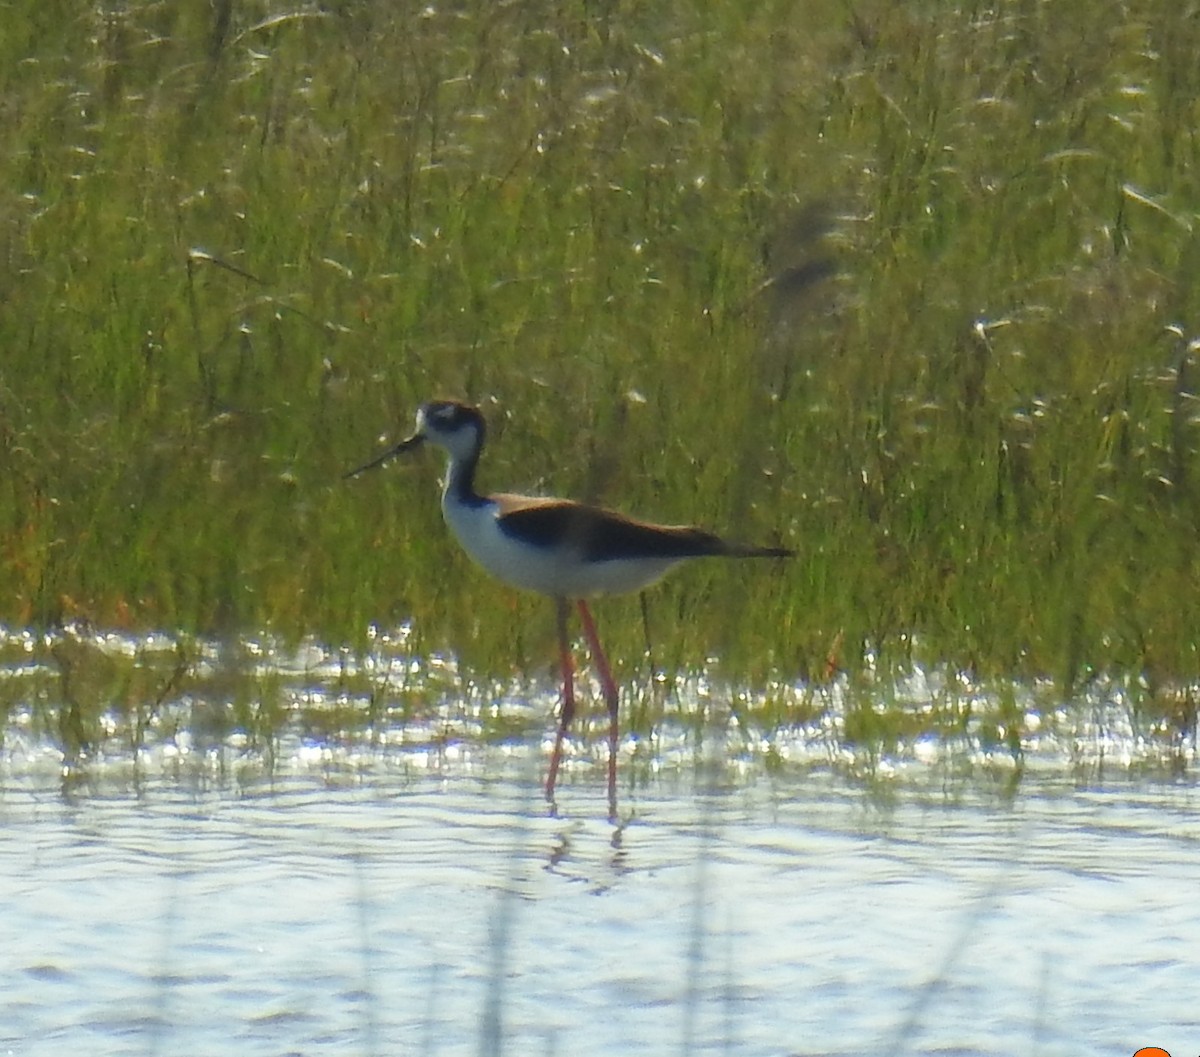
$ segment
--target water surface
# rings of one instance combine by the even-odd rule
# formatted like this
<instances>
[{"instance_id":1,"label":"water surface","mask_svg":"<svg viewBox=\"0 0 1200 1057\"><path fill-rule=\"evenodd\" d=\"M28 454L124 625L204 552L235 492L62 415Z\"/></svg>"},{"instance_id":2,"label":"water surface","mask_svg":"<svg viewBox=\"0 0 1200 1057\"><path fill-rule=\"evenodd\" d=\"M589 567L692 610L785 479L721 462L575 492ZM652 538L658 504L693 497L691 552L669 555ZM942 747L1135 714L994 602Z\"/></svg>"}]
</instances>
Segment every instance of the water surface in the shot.
<instances>
[{"instance_id":1,"label":"water surface","mask_svg":"<svg viewBox=\"0 0 1200 1057\"><path fill-rule=\"evenodd\" d=\"M1131 1055L1140 1045L1159 1044L1176 1056L1200 1051L1200 915L1196 908L1200 834L1194 783L1120 781L1088 787L1046 780L1009 798L968 786L935 790L909 786L888 797L833 773L763 776L732 784L701 769L623 792L621 825L607 823L602 784L590 771L567 776L556 817L549 815L527 763L494 761L487 777L448 770L414 777L377 766L335 776L302 768L244 780L165 776L65 788L43 771L8 769L0 796L0 983L4 1000L0 1048L16 1054L461 1054L794 1054Z\"/></svg>"},{"instance_id":2,"label":"water surface","mask_svg":"<svg viewBox=\"0 0 1200 1057\"><path fill-rule=\"evenodd\" d=\"M899 683L728 689L709 672L625 692L619 820L607 821L603 718L572 737L553 813L540 795L556 698L552 677L497 687L472 685L449 659L411 656L405 631L378 636L366 657L309 643L289 653L264 642L221 643L65 629L43 635L0 630L0 1052L27 1055L493 1054L622 1057L629 1054L844 1055L1130 1055L1142 1045L1200 1054L1200 914L1195 906L1200 863L1194 735L1161 723L1127 688L1095 679L1077 700L1059 701L1050 685L982 687L959 675L915 669Z\"/></svg>"}]
</instances>

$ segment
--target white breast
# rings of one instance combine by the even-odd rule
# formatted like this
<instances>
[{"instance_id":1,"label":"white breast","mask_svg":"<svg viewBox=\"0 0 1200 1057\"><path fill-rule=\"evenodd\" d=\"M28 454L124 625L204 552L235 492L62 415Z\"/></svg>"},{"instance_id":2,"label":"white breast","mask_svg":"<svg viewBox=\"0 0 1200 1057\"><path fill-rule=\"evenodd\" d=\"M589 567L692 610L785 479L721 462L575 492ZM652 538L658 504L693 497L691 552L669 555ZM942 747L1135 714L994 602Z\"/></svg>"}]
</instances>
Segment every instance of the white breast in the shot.
<instances>
[{"instance_id":1,"label":"white breast","mask_svg":"<svg viewBox=\"0 0 1200 1057\"><path fill-rule=\"evenodd\" d=\"M637 591L655 582L682 559L674 558L647 558L584 562L566 546L536 546L519 541L501 530L498 523L498 509L496 503L464 504L444 496L442 506L445 521L460 544L472 559L495 577L513 586L550 596L577 598Z\"/></svg>"}]
</instances>

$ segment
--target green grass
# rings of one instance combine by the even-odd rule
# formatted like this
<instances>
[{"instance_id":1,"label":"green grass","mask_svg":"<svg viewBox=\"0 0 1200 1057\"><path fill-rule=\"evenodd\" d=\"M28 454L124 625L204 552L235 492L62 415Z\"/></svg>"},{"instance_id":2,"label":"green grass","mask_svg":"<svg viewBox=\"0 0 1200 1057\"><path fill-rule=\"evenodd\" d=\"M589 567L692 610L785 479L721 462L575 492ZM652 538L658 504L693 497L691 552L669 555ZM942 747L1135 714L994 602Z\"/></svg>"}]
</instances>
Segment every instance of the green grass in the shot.
<instances>
[{"instance_id":1,"label":"green grass","mask_svg":"<svg viewBox=\"0 0 1200 1057\"><path fill-rule=\"evenodd\" d=\"M412 618L421 650L452 649L471 670L498 673L544 663L552 636L550 607L491 584L456 553L440 524L429 459L348 483L340 475L407 427L417 402L444 393L483 402L494 428L483 483L586 496L666 520L696 522L800 549L788 567L694 567L654 593L650 621L659 663L688 669L714 653L740 678L818 677L828 668L934 660L987 675L1049 675L1068 688L1098 671L1141 672L1153 683L1194 678L1200 663L1200 478L1197 413L1200 240L1200 7L1147 2L1053 3L718 3L676 12L650 5L342 2L311 9L265 4L67 6L11 0L0 50L0 347L0 622L44 628L69 620L205 634L261 630L362 644L368 624ZM633 599L604 606L601 627L626 672L642 664L642 624Z\"/></svg>"}]
</instances>

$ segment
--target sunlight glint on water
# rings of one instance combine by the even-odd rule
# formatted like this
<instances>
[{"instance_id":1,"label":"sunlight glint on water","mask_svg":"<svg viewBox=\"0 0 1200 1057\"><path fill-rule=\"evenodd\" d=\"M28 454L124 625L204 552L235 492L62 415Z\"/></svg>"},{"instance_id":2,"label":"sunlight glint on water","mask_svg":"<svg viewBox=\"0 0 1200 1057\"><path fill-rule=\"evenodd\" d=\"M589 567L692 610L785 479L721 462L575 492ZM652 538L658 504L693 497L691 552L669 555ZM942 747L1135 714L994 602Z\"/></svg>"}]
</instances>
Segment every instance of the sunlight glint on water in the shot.
<instances>
[{"instance_id":1,"label":"sunlight glint on water","mask_svg":"<svg viewBox=\"0 0 1200 1057\"><path fill-rule=\"evenodd\" d=\"M607 1055L635 1053L838 1054L1129 1054L1150 1043L1186 1054L1200 1035L1191 995L1200 965L1200 918L1191 910L1200 852L1194 780L1170 777L1118 688L1075 705L1055 704L1047 688L1024 688L1021 770L984 720L955 739L921 733L925 718L986 713L988 694L957 677L918 670L878 696L878 715L910 717L890 753L848 741L862 705L837 683L817 696L801 687L720 696L716 678L681 679L651 736L631 733L623 745L620 828L606 822L601 731L576 739L553 818L539 795L555 694L546 686L462 690L452 661L406 657L402 637L364 660L312 644L285 656L269 645L194 644L189 673L162 692L181 647L168 637L93 636L76 631L68 644L75 677L118 686L92 740L66 759L59 676L41 641L11 634L0 645L8 719L0 768L0 986L5 996L0 1049L22 1054L477 1053L491 1031L501 1053ZM766 703L793 693L795 723L763 726ZM698 728L687 703L703 696L708 722Z\"/></svg>"},{"instance_id":2,"label":"sunlight glint on water","mask_svg":"<svg viewBox=\"0 0 1200 1057\"><path fill-rule=\"evenodd\" d=\"M145 772L263 767L272 774L373 763L419 771L480 762L498 755L540 757L551 727L559 689L553 672L507 684L481 684L463 676L453 658L416 656L407 649L412 630L406 625L392 631L372 630L372 651L362 655L310 641L286 650L267 639L216 642L151 634L139 637L72 627L44 636L0 629L0 700L6 704L5 757L19 769L42 766L92 772L97 764ZM739 773L780 765L828 768L885 779L899 769L984 769L996 775L1043 770L1075 776L1100 766L1176 773L1196 757L1195 736L1142 720L1128 686L1096 678L1069 701L1050 682L979 686L961 673L916 667L890 684L868 677L852 685L842 678L817 687L778 681L765 688L729 688L716 662L703 672L626 683L624 755L656 773L697 764L717 739L719 759ZM575 756L588 764L602 764L604 719L598 706L578 721L584 736L572 743ZM637 730L630 716L651 716L650 726ZM66 672L74 698L62 701Z\"/></svg>"}]
</instances>

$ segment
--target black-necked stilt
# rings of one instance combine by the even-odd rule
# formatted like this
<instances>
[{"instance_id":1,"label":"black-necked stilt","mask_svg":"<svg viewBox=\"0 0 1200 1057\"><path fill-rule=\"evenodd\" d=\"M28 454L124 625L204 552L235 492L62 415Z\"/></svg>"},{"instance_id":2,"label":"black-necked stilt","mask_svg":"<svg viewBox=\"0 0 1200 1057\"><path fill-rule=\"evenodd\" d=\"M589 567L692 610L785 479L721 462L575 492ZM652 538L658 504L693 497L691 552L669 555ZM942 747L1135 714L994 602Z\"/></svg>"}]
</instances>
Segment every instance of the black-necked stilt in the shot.
<instances>
[{"instance_id":1,"label":"black-necked stilt","mask_svg":"<svg viewBox=\"0 0 1200 1057\"><path fill-rule=\"evenodd\" d=\"M501 581L554 598L563 678L563 705L546 783L546 797L552 801L564 738L574 714L573 667L567 629L570 601L575 601L610 715L608 785L610 813L616 814L616 763L618 743L618 692L586 601L593 596L636 591L651 585L682 560L704 556L745 557L789 557L793 552L783 547L755 547L731 543L696 527L657 525L571 500L506 494L481 495L475 491L475 473L486 434L484 418L477 408L453 401L435 401L419 407L414 434L346 476L352 478L428 441L442 448L449 458L442 498L443 518L470 557Z\"/></svg>"}]
</instances>

